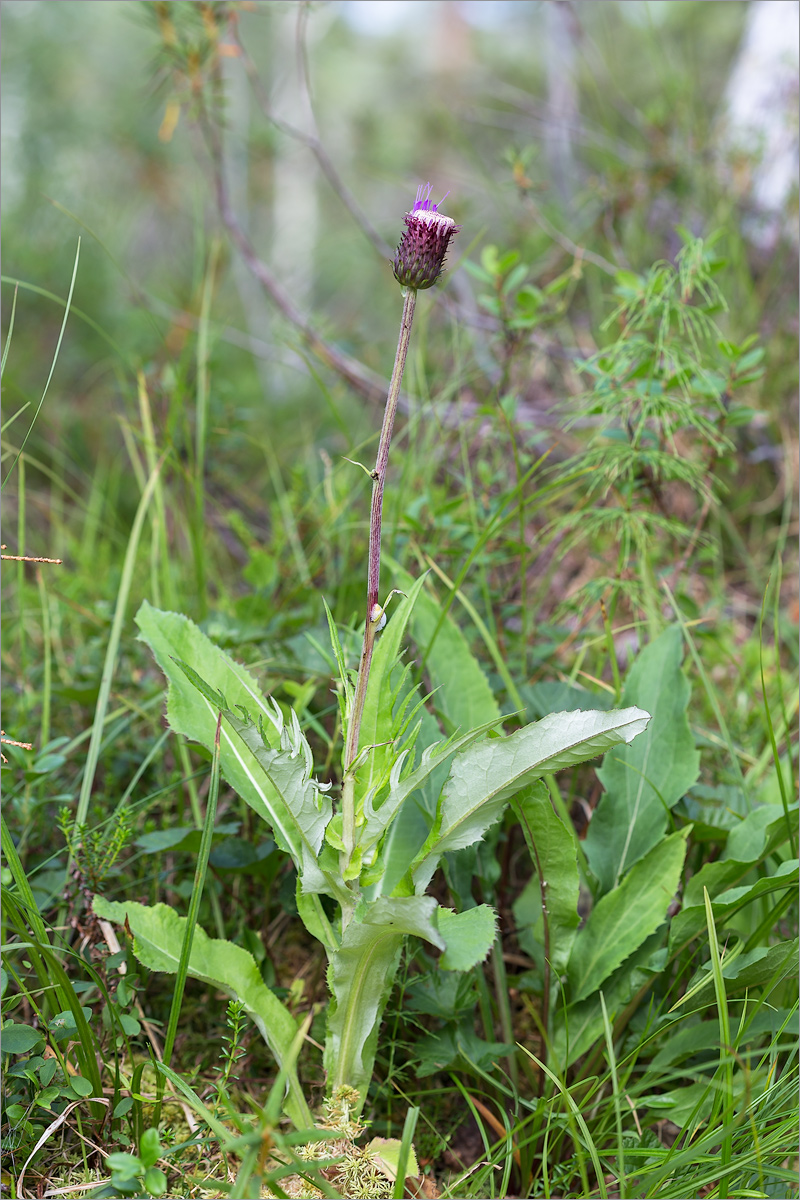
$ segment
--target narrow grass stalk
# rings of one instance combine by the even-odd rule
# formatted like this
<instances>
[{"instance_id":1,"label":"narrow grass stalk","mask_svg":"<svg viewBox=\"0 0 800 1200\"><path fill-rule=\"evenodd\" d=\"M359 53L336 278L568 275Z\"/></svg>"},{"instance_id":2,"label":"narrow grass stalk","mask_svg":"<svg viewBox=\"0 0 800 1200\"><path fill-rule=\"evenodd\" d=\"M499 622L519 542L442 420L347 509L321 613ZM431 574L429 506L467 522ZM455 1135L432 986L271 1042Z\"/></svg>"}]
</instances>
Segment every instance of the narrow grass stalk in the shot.
<instances>
[{"instance_id":1,"label":"narrow grass stalk","mask_svg":"<svg viewBox=\"0 0 800 1200\"><path fill-rule=\"evenodd\" d=\"M37 567L36 576L41 606L42 616L43 664L42 697L42 703L40 727L40 744L43 748L50 740L52 673L52 653L50 623L50 611L49 600L41 568Z\"/></svg>"},{"instance_id":2,"label":"narrow grass stalk","mask_svg":"<svg viewBox=\"0 0 800 1200\"><path fill-rule=\"evenodd\" d=\"M58 359L69 314L73 295L80 255L81 241L79 237L77 246L70 287L61 326L48 376L34 416L17 452L17 457L0 485L0 493L4 488L23 452L25 446L35 424L50 386Z\"/></svg>"},{"instance_id":3,"label":"narrow grass stalk","mask_svg":"<svg viewBox=\"0 0 800 1200\"><path fill-rule=\"evenodd\" d=\"M222 717L220 712L217 724L212 762L209 792L189 908L177 970L174 990L163 1050L163 1062L169 1066L177 1032L188 970L192 945L205 883L215 824L220 781L220 736ZM165 1080L161 1075L158 1082L156 1106L154 1116L154 1125L159 1125Z\"/></svg>"},{"instance_id":4,"label":"narrow grass stalk","mask_svg":"<svg viewBox=\"0 0 800 1200\"><path fill-rule=\"evenodd\" d=\"M526 707L516 686L498 645L487 626L469 599L449 578L427 553L424 558L428 565L454 594L470 617L479 633L506 688L510 702L514 705L515 711L525 714Z\"/></svg>"},{"instance_id":5,"label":"narrow grass stalk","mask_svg":"<svg viewBox=\"0 0 800 1200\"><path fill-rule=\"evenodd\" d=\"M785 785L778 747L768 700L763 658L763 626L765 609L771 580L770 576L764 591L759 618L759 663L763 708L783 807L786 820L788 834L793 857L797 855L797 847L794 831L794 827L789 814L789 796ZM783 706L782 689L780 685L780 667L776 643L776 672L778 679L778 688ZM780 590L780 577L776 586ZM787 757L791 764L791 752Z\"/></svg>"},{"instance_id":6,"label":"narrow grass stalk","mask_svg":"<svg viewBox=\"0 0 800 1200\"><path fill-rule=\"evenodd\" d=\"M25 682L27 678L27 646L25 620L25 598L26 590L24 557L26 553L26 485L25 456L20 453L17 460L18 476L17 548L17 553L20 557L17 563L17 589L18 627L17 635L19 672L24 707L27 711L30 701L30 694Z\"/></svg>"},{"instance_id":7,"label":"narrow grass stalk","mask_svg":"<svg viewBox=\"0 0 800 1200\"><path fill-rule=\"evenodd\" d=\"M385 408L375 467L371 474L373 485L370 520L367 597L367 607L361 658L347 735L344 764L345 776L343 783L343 837L342 868L344 873L349 865L355 845L355 765L359 751L360 731L376 634L383 616L379 601L382 517L385 478L402 377L407 355L416 301L416 288L404 288L404 303L397 351Z\"/></svg>"},{"instance_id":8,"label":"narrow grass stalk","mask_svg":"<svg viewBox=\"0 0 800 1200\"><path fill-rule=\"evenodd\" d=\"M209 375L208 367L209 349L209 323L214 284L221 243L216 239L212 246L204 281L198 327L196 370L195 443L194 483L195 499L194 527L192 539L195 563L195 573L198 603L200 616L205 617L207 609L207 590L204 541L205 523L205 461L208 421Z\"/></svg>"},{"instance_id":9,"label":"narrow grass stalk","mask_svg":"<svg viewBox=\"0 0 800 1200\"><path fill-rule=\"evenodd\" d=\"M397 1173L392 1194L394 1200L402 1200L405 1194L405 1180L408 1173L408 1163L413 1144L413 1140L420 1111L418 1105L407 1109L398 1156Z\"/></svg>"},{"instance_id":10,"label":"narrow grass stalk","mask_svg":"<svg viewBox=\"0 0 800 1200\"><path fill-rule=\"evenodd\" d=\"M617 1175L620 1200L626 1200L627 1194L627 1183L623 1137L621 1108L616 1058L613 1041L613 1034L608 1015L604 994L601 989L599 995L602 1011L604 1033L605 1037L612 1088L612 1096L617 1136L617 1158L618 1162Z\"/></svg>"},{"instance_id":11,"label":"narrow grass stalk","mask_svg":"<svg viewBox=\"0 0 800 1200\"><path fill-rule=\"evenodd\" d=\"M720 731L729 753L732 767L737 776L743 792L748 812L752 809L750 791L743 773L738 754L734 745L717 696L688 627L675 599L666 582L661 581L671 606L682 629L683 635L717 720Z\"/></svg>"},{"instance_id":12,"label":"narrow grass stalk","mask_svg":"<svg viewBox=\"0 0 800 1200\"><path fill-rule=\"evenodd\" d=\"M0 380L4 372L13 334L19 285L15 285L14 290L7 334L0 361Z\"/></svg>"},{"instance_id":13,"label":"narrow grass stalk","mask_svg":"<svg viewBox=\"0 0 800 1200\"><path fill-rule=\"evenodd\" d=\"M162 459L151 474L139 503L129 539L106 653L79 798L73 828L73 835L77 838L79 827L85 822L96 771L112 683L140 538L145 518L158 480ZM65 876L69 875L70 860L67 864Z\"/></svg>"},{"instance_id":14,"label":"narrow grass stalk","mask_svg":"<svg viewBox=\"0 0 800 1200\"><path fill-rule=\"evenodd\" d=\"M718 1011L720 1035L720 1060L719 1077L724 1083L724 1093L718 1090L714 1103L714 1110L708 1126L712 1126L718 1106L722 1106L723 1120L726 1112L732 1120L734 1112L732 1047L727 999L712 904L706 888L703 889L711 960L711 966ZM730 1134L722 1138L720 1156L723 1169L717 1193L718 1200L726 1200L728 1189L725 1169L732 1161L732 1138ZM717 1104L721 1094L724 1098Z\"/></svg>"},{"instance_id":15,"label":"narrow grass stalk","mask_svg":"<svg viewBox=\"0 0 800 1200\"><path fill-rule=\"evenodd\" d=\"M491 955L492 966L494 978L497 1006L502 1036L505 1043L513 1045L515 1041L508 989L507 975L503 958L502 936L499 931L492 946ZM519 1082L519 1074L515 1051L505 1058L511 1084L516 1092Z\"/></svg>"},{"instance_id":16,"label":"narrow grass stalk","mask_svg":"<svg viewBox=\"0 0 800 1200\"><path fill-rule=\"evenodd\" d=\"M541 1060L525 1047L520 1047L548 1077L565 1101L567 1118L570 1125L585 1196L590 1195L588 1178L583 1150L584 1146L589 1154L597 1178L597 1194L604 1200L609 1200L600 1159L591 1134L581 1113L569 1091L559 1079ZM581 1136L577 1137L576 1124Z\"/></svg>"},{"instance_id":17,"label":"narrow grass stalk","mask_svg":"<svg viewBox=\"0 0 800 1200\"><path fill-rule=\"evenodd\" d=\"M157 568L154 574L154 602L156 607L161 607L159 596L163 594L163 601L166 608L171 611L175 608L175 598L168 544L168 535L163 484L160 475L154 493L155 515L153 519L153 556L157 563ZM137 387L140 417L142 427L144 446L148 470L152 474L157 464L157 448L153 423L151 406L144 373L140 371L137 376Z\"/></svg>"}]
</instances>

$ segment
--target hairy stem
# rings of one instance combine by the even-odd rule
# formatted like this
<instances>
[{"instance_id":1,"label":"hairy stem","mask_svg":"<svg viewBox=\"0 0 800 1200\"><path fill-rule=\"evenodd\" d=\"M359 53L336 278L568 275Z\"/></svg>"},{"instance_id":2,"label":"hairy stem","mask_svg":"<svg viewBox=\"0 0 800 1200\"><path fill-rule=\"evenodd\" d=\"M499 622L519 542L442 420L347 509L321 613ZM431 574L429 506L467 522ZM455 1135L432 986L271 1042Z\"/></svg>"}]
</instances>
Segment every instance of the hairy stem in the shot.
<instances>
[{"instance_id":1,"label":"hairy stem","mask_svg":"<svg viewBox=\"0 0 800 1200\"><path fill-rule=\"evenodd\" d=\"M345 865L349 864L355 844L354 765L358 757L360 730L376 634L381 614L373 615L379 602L382 514L385 477L401 382L406 360L416 301L416 289L409 288L404 291L404 304L398 346L387 398L375 467L372 472L373 486L371 507L368 566L367 602L363 645L348 731L345 755L345 777L343 783L343 833Z\"/></svg>"}]
</instances>

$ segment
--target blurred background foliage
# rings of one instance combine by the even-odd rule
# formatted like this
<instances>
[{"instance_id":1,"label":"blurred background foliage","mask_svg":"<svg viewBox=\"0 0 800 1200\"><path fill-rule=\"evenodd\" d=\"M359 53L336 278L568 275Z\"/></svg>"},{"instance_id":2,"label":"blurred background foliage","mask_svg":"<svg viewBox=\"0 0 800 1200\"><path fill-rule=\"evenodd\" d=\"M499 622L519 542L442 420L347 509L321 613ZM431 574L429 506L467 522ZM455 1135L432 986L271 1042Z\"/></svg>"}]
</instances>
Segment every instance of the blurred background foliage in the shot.
<instances>
[{"instance_id":1,"label":"blurred background foliage","mask_svg":"<svg viewBox=\"0 0 800 1200\"><path fill-rule=\"evenodd\" d=\"M678 249L677 223L702 236L724 228L730 336L759 332L772 343L771 385L761 399L769 419L778 420L792 390L796 314L793 252L757 258L740 237L740 201L717 162L724 90L749 6L739 2L556 4L416 1L411 7L386 3L245 3L216 14L225 43L219 63L227 132L227 162L234 205L261 256L322 334L379 373L389 371L399 299L385 261L329 187L310 149L264 116L235 41L240 36L275 116L319 140L379 236L393 247L418 180L431 179L438 194L450 190L446 210L465 226L450 264L447 304L434 299L437 322L466 317L479 367L491 353L492 332L477 322L473 290L458 261L489 243L518 250L534 284L548 283L573 262L550 229L617 266L639 271ZM72 316L50 396L30 449L47 457L54 447L69 465L72 486L85 487L99 457L123 450L115 421L133 405L132 369L143 364L161 393L170 391L220 232L210 167L190 95L199 80L179 82L164 46L157 4L17 1L3 6L3 242L5 275L65 297L78 233L84 234ZM339 454L368 434L376 414L365 417L350 390L324 371L329 399L292 351L293 331L263 297L225 244L219 252L213 292L211 422L234 440L236 465L256 492L266 487L264 459L253 444L268 437L286 461L313 445ZM543 339L534 373L542 383L536 410L564 397L564 360L603 337L602 268L582 263L567 317ZM63 314L56 303L23 290L5 383L7 406L34 399ZM204 54L213 53L203 12L221 6L171 3L169 17ZM465 385L475 365L462 337ZM219 461L222 444L212 437L212 477ZM128 512L134 492L121 488L121 512Z\"/></svg>"}]
</instances>

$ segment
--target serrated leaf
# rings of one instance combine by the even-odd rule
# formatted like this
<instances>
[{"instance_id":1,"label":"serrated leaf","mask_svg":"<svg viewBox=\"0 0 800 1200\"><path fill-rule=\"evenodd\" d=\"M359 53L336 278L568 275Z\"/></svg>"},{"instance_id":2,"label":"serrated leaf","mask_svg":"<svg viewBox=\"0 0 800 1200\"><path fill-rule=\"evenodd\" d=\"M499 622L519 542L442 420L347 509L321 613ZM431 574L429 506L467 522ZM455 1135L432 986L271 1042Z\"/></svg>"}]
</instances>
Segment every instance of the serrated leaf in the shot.
<instances>
[{"instance_id":1,"label":"serrated leaf","mask_svg":"<svg viewBox=\"0 0 800 1200\"><path fill-rule=\"evenodd\" d=\"M640 706L653 714L645 733L631 744L609 753L597 774L605 790L593 815L584 843L588 863L603 892L611 890L628 869L660 841L667 827L668 811L676 804L698 777L699 758L686 714L690 693L689 683L681 669L683 639L680 626L670 627L639 654L628 675L622 703Z\"/></svg>"},{"instance_id":2,"label":"serrated leaf","mask_svg":"<svg viewBox=\"0 0 800 1200\"><path fill-rule=\"evenodd\" d=\"M486 958L494 942L496 934L497 916L495 910L484 904L459 913L447 908L439 908L437 912L437 927L447 946L438 963L439 969L453 971L468 971Z\"/></svg>"},{"instance_id":3,"label":"serrated leaf","mask_svg":"<svg viewBox=\"0 0 800 1200\"><path fill-rule=\"evenodd\" d=\"M424 574L414 582L408 576L407 595L400 599L385 628L378 637L374 649L360 732L360 745L374 747L363 766L358 769L356 797L358 801L383 778L396 752L391 744L394 733L394 718L392 708L392 675L396 668L402 669L401 662L403 645L409 620L426 576Z\"/></svg>"},{"instance_id":4,"label":"serrated leaf","mask_svg":"<svg viewBox=\"0 0 800 1200\"><path fill-rule=\"evenodd\" d=\"M727 996L767 984L774 985L787 976L797 977L798 971L798 938L791 941L784 941L772 946L761 946L742 953L727 955L723 958L721 970ZM703 968L688 984L686 991L674 1008L689 1001L692 1011L700 1008L714 997L713 973Z\"/></svg>"},{"instance_id":5,"label":"serrated leaf","mask_svg":"<svg viewBox=\"0 0 800 1200\"><path fill-rule=\"evenodd\" d=\"M598 991L576 1003L570 1003L566 1010L559 1004L554 1008L553 1061L562 1073L579 1058L588 1052L604 1033L605 1019ZM649 938L602 983L602 992L608 1020L613 1022L634 994L653 977L652 957L663 941L657 932Z\"/></svg>"},{"instance_id":6,"label":"serrated leaf","mask_svg":"<svg viewBox=\"0 0 800 1200\"><path fill-rule=\"evenodd\" d=\"M449 772L449 756L445 754L437 759L429 773L410 792L391 821L380 846L383 869L379 891L390 896L428 835L434 819L439 794ZM426 750L442 744L441 730L435 718L424 707L420 714L420 726L414 747L416 767L421 766Z\"/></svg>"},{"instance_id":7,"label":"serrated leaf","mask_svg":"<svg viewBox=\"0 0 800 1200\"><path fill-rule=\"evenodd\" d=\"M374 1137L365 1148L377 1168L392 1182L396 1180L399 1161L399 1154L402 1142L398 1139L388 1139L380 1137ZM410 1146L407 1158L405 1176L415 1176L419 1174L419 1168L413 1146Z\"/></svg>"},{"instance_id":8,"label":"serrated leaf","mask_svg":"<svg viewBox=\"0 0 800 1200\"><path fill-rule=\"evenodd\" d=\"M514 1053L516 1048L513 1044L488 1042L481 1039L474 1031L474 1020L470 1018L461 1022L455 1027L447 1027L439 1032L421 1038L415 1043L414 1052L418 1063L416 1073L420 1079L451 1067L467 1065L479 1072L490 1072L497 1061Z\"/></svg>"},{"instance_id":9,"label":"serrated leaf","mask_svg":"<svg viewBox=\"0 0 800 1200\"><path fill-rule=\"evenodd\" d=\"M594 992L665 920L668 908L678 888L686 852L686 842L691 827L686 827L665 839L633 867L618 887L601 898L594 906L585 925L576 936L568 968L573 1003L579 1001Z\"/></svg>"},{"instance_id":10,"label":"serrated leaf","mask_svg":"<svg viewBox=\"0 0 800 1200\"><path fill-rule=\"evenodd\" d=\"M243 717L226 710L224 716L250 752L260 771L261 776L271 787L271 803L276 841L280 846L284 842L295 863L302 880L303 890L308 893L324 892L334 897L347 899L346 891L333 875L321 869L317 860L332 813L332 802L311 777L313 762L310 748L300 729L296 714L291 710L292 725L282 724L280 750L271 749L265 740L263 723L258 728L249 717ZM262 783L260 792L266 797L267 789ZM255 784L260 778L251 772Z\"/></svg>"},{"instance_id":11,"label":"serrated leaf","mask_svg":"<svg viewBox=\"0 0 800 1200\"><path fill-rule=\"evenodd\" d=\"M250 953L226 940L210 938L198 925L194 931L188 973L193 977L216 987L243 1003L280 1066L288 1058L298 1029L295 1019L264 983L254 958ZM166 904L148 906L133 902L112 902L100 896L94 896L93 911L101 918L123 925L127 922L134 935L134 955L150 970L176 973L179 964L186 920ZM298 1128L310 1128L313 1121L295 1072L289 1071L289 1091L285 1103L286 1111Z\"/></svg>"},{"instance_id":12,"label":"serrated leaf","mask_svg":"<svg viewBox=\"0 0 800 1200\"><path fill-rule=\"evenodd\" d=\"M519 791L544 775L591 759L613 746L630 741L646 728L650 715L636 708L604 712L578 712L553 714L506 737L486 738L460 752L453 761L450 775L443 790L435 826L412 866L413 878L417 893L425 890L442 853L473 844L500 818L508 801Z\"/></svg>"},{"instance_id":13,"label":"serrated leaf","mask_svg":"<svg viewBox=\"0 0 800 1200\"><path fill-rule=\"evenodd\" d=\"M255 718L263 716L265 734L271 747L280 750L281 730L274 725L274 714L250 673L217 646L189 619L181 615L157 610L145 600L135 618L143 640L150 648L169 683L167 715L171 728L213 752L219 709L196 689L176 660L191 663L196 673L234 708L241 706ZM221 770L229 784L272 828L277 842L285 852L300 851L289 830L282 802L250 753L227 728L221 732Z\"/></svg>"},{"instance_id":14,"label":"serrated leaf","mask_svg":"<svg viewBox=\"0 0 800 1200\"><path fill-rule=\"evenodd\" d=\"M496 723L492 722L488 725L474 729L460 737L431 744L423 750L419 765L405 777L401 779L404 757L400 756L392 769L388 796L376 810L369 804L365 805L366 820L360 841L366 851L380 839L397 814L407 797L424 786L429 777L459 751L473 743Z\"/></svg>"},{"instance_id":15,"label":"serrated leaf","mask_svg":"<svg viewBox=\"0 0 800 1200\"><path fill-rule=\"evenodd\" d=\"M345 1084L358 1089L363 1104L372 1074L380 1023L391 989L405 935L418 935L444 951L445 943L432 921L437 905L433 897L379 898L361 906L344 931L340 949L332 955L328 973L328 984L333 997L329 1010L325 1055L330 1091Z\"/></svg>"}]
</instances>

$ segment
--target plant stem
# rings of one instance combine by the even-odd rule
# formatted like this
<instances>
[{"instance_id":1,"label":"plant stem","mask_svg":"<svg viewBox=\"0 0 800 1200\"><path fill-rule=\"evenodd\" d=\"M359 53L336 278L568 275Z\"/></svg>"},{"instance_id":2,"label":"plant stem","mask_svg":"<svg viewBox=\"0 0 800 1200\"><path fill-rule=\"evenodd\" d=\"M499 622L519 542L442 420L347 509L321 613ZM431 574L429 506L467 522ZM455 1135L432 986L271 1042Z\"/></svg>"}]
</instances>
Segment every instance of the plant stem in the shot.
<instances>
[{"instance_id":1,"label":"plant stem","mask_svg":"<svg viewBox=\"0 0 800 1200\"><path fill-rule=\"evenodd\" d=\"M348 731L344 763L345 775L343 782L343 867L349 865L355 844L355 779L354 764L358 756L360 731L378 622L373 617L373 608L379 601L382 511L385 476L402 377L407 355L416 301L416 289L408 288L404 290L404 304L398 346L387 398L375 467L371 474L373 481L370 522L368 569L367 602L363 645Z\"/></svg>"}]
</instances>

